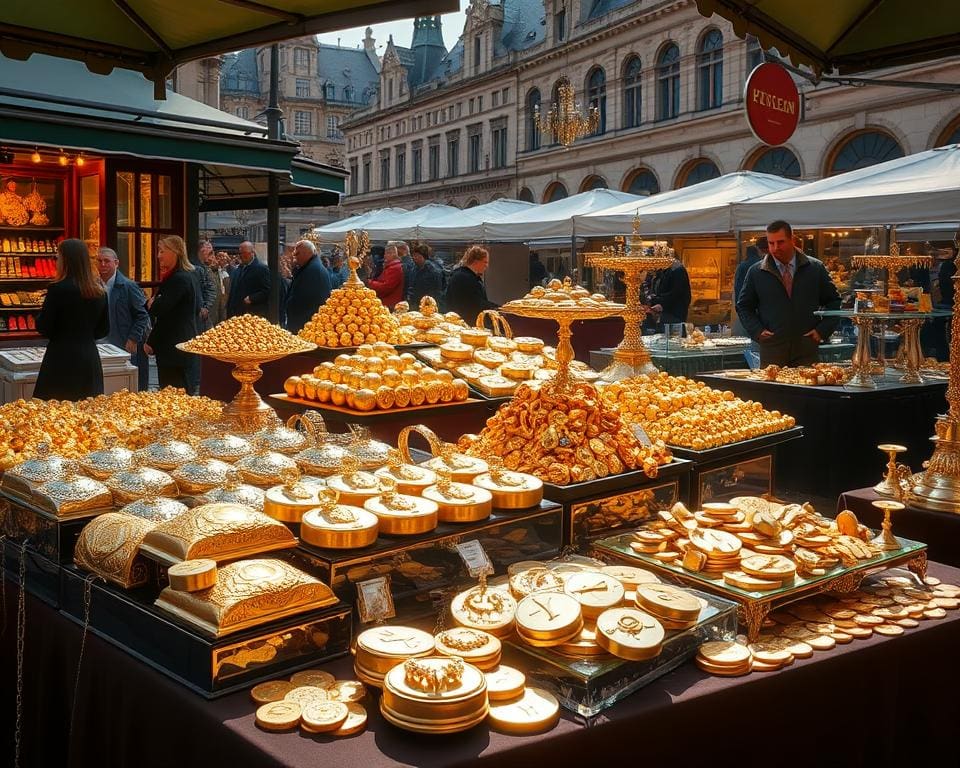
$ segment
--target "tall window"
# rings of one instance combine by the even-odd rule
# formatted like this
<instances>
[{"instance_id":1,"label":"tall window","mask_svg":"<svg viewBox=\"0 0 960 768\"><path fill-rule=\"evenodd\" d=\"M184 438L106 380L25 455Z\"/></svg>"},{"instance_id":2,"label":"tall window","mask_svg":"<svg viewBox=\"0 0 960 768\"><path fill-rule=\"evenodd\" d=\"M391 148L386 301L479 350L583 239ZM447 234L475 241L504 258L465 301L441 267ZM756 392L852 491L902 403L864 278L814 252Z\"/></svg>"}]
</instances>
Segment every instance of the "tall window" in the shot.
<instances>
[{"instance_id":1,"label":"tall window","mask_svg":"<svg viewBox=\"0 0 960 768\"><path fill-rule=\"evenodd\" d=\"M623 82L624 99L623 104L623 128L631 128L639 126L642 120L641 111L642 107L641 90L641 60L639 56L632 56L627 61L624 67Z\"/></svg>"},{"instance_id":2,"label":"tall window","mask_svg":"<svg viewBox=\"0 0 960 768\"><path fill-rule=\"evenodd\" d=\"M339 128L339 116L335 115L328 115L326 119L326 134L328 138L338 139L343 138Z\"/></svg>"},{"instance_id":3,"label":"tall window","mask_svg":"<svg viewBox=\"0 0 960 768\"><path fill-rule=\"evenodd\" d=\"M296 78L295 83L295 93L296 97L304 98L310 96L310 80L305 78Z\"/></svg>"},{"instance_id":4,"label":"tall window","mask_svg":"<svg viewBox=\"0 0 960 768\"><path fill-rule=\"evenodd\" d=\"M380 155L380 190L387 190L390 186L390 150L381 150Z\"/></svg>"},{"instance_id":5,"label":"tall window","mask_svg":"<svg viewBox=\"0 0 960 768\"><path fill-rule=\"evenodd\" d=\"M527 134L526 149L530 151L539 149L541 145L541 133L536 124L536 120L535 116L541 105L541 95L538 89L534 88L528 94L526 104L526 130Z\"/></svg>"},{"instance_id":6,"label":"tall window","mask_svg":"<svg viewBox=\"0 0 960 768\"><path fill-rule=\"evenodd\" d=\"M718 29L710 29L701 40L697 56L697 71L698 109L705 110L721 106L723 101L723 37Z\"/></svg>"},{"instance_id":7,"label":"tall window","mask_svg":"<svg viewBox=\"0 0 960 768\"><path fill-rule=\"evenodd\" d=\"M491 122L492 152L493 156L492 161L493 168L502 168L507 166L507 123L505 118Z\"/></svg>"},{"instance_id":8,"label":"tall window","mask_svg":"<svg viewBox=\"0 0 960 768\"><path fill-rule=\"evenodd\" d=\"M481 40L480 36L475 36L473 49L474 55L474 59L473 64L475 73L479 71L480 67L481 53Z\"/></svg>"},{"instance_id":9,"label":"tall window","mask_svg":"<svg viewBox=\"0 0 960 768\"><path fill-rule=\"evenodd\" d=\"M422 141L417 141L412 144L411 157L412 183L416 184L422 182Z\"/></svg>"},{"instance_id":10,"label":"tall window","mask_svg":"<svg viewBox=\"0 0 960 768\"><path fill-rule=\"evenodd\" d=\"M429 178L431 181L440 179L440 136L434 136L429 138L428 157L428 167Z\"/></svg>"},{"instance_id":11,"label":"tall window","mask_svg":"<svg viewBox=\"0 0 960 768\"><path fill-rule=\"evenodd\" d=\"M599 113L599 125L594 135L601 135L605 133L606 129L606 106L605 73L602 68L596 67L589 74L587 80L587 100L589 105L598 109Z\"/></svg>"},{"instance_id":12,"label":"tall window","mask_svg":"<svg viewBox=\"0 0 960 768\"><path fill-rule=\"evenodd\" d=\"M481 168L482 140L482 125L476 124L467 127L468 135L468 173L477 173Z\"/></svg>"},{"instance_id":13,"label":"tall window","mask_svg":"<svg viewBox=\"0 0 960 768\"><path fill-rule=\"evenodd\" d=\"M249 108L246 106L238 106L236 109L236 114L238 118L245 119L249 119Z\"/></svg>"},{"instance_id":14,"label":"tall window","mask_svg":"<svg viewBox=\"0 0 960 768\"><path fill-rule=\"evenodd\" d=\"M350 194L354 195L358 194L359 188L358 168L358 164L356 160L351 160L349 164L350 176Z\"/></svg>"},{"instance_id":15,"label":"tall window","mask_svg":"<svg viewBox=\"0 0 960 768\"><path fill-rule=\"evenodd\" d=\"M354 100L355 89L351 86L344 86L344 93L343 95L344 101L351 102Z\"/></svg>"},{"instance_id":16,"label":"tall window","mask_svg":"<svg viewBox=\"0 0 960 768\"><path fill-rule=\"evenodd\" d=\"M310 58L308 49L298 47L294 49L294 64L296 68L301 69L309 68L309 64Z\"/></svg>"},{"instance_id":17,"label":"tall window","mask_svg":"<svg viewBox=\"0 0 960 768\"><path fill-rule=\"evenodd\" d=\"M327 82L329 83L325 83L323 87L324 99L328 101L332 101L335 100L335 84Z\"/></svg>"},{"instance_id":18,"label":"tall window","mask_svg":"<svg viewBox=\"0 0 960 768\"><path fill-rule=\"evenodd\" d=\"M308 136L312 134L312 113L308 111L294 110L294 135Z\"/></svg>"},{"instance_id":19,"label":"tall window","mask_svg":"<svg viewBox=\"0 0 960 768\"><path fill-rule=\"evenodd\" d=\"M555 14L554 21L554 37L557 42L564 42L566 38L566 12L565 8L563 8Z\"/></svg>"},{"instance_id":20,"label":"tall window","mask_svg":"<svg viewBox=\"0 0 960 768\"><path fill-rule=\"evenodd\" d=\"M371 178L371 155L367 154L363 156L363 191L367 193L372 191Z\"/></svg>"},{"instance_id":21,"label":"tall window","mask_svg":"<svg viewBox=\"0 0 960 768\"><path fill-rule=\"evenodd\" d=\"M676 44L669 43L661 52L658 58L656 71L657 91L657 119L661 120L673 118L679 114L680 106L680 51Z\"/></svg>"},{"instance_id":22,"label":"tall window","mask_svg":"<svg viewBox=\"0 0 960 768\"><path fill-rule=\"evenodd\" d=\"M396 152L396 178L395 182L398 187L404 186L406 182L406 156L405 147L397 147Z\"/></svg>"},{"instance_id":23,"label":"tall window","mask_svg":"<svg viewBox=\"0 0 960 768\"><path fill-rule=\"evenodd\" d=\"M629 176L624 189L628 193L639 195L651 195L659 193L660 189L659 183L655 175L650 171L641 167L635 171Z\"/></svg>"},{"instance_id":24,"label":"tall window","mask_svg":"<svg viewBox=\"0 0 960 768\"><path fill-rule=\"evenodd\" d=\"M500 104L500 91L499 89L492 92L491 97L491 103L492 107L497 108Z\"/></svg>"},{"instance_id":25,"label":"tall window","mask_svg":"<svg viewBox=\"0 0 960 768\"><path fill-rule=\"evenodd\" d=\"M459 131L447 133L447 177L454 177L459 175Z\"/></svg>"},{"instance_id":26,"label":"tall window","mask_svg":"<svg viewBox=\"0 0 960 768\"><path fill-rule=\"evenodd\" d=\"M790 178L799 179L801 175L799 160L791 150L783 147L774 147L766 150L756 156L751 165L750 170Z\"/></svg>"},{"instance_id":27,"label":"tall window","mask_svg":"<svg viewBox=\"0 0 960 768\"><path fill-rule=\"evenodd\" d=\"M136 168L118 166L114 177L115 192L116 250L121 264L128 276L139 281L148 282L157 279L155 271L157 242L161 237L182 232L182 207L173 203L181 198L179 169L167 164L154 164L147 172L141 162Z\"/></svg>"},{"instance_id":28,"label":"tall window","mask_svg":"<svg viewBox=\"0 0 960 768\"><path fill-rule=\"evenodd\" d=\"M751 35L746 35L746 69L748 74L760 64L764 62L764 53L758 39Z\"/></svg>"},{"instance_id":29,"label":"tall window","mask_svg":"<svg viewBox=\"0 0 960 768\"><path fill-rule=\"evenodd\" d=\"M898 142L888 134L878 131L867 130L854 135L845 141L834 154L826 175L832 175L862 168L904 156L904 151Z\"/></svg>"}]
</instances>

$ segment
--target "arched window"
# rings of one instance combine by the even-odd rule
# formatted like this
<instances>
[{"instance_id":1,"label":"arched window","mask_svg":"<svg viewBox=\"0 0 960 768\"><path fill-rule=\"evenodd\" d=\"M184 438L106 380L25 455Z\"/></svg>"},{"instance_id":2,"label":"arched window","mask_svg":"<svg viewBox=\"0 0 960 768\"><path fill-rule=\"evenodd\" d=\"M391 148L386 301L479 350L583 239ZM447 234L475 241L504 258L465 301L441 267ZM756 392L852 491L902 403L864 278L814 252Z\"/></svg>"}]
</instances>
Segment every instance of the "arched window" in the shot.
<instances>
[{"instance_id":1,"label":"arched window","mask_svg":"<svg viewBox=\"0 0 960 768\"><path fill-rule=\"evenodd\" d=\"M898 142L892 137L884 132L873 130L868 130L853 135L844 141L835 151L827 170L827 175L833 175L866 167L904 156L904 151Z\"/></svg>"},{"instance_id":2,"label":"arched window","mask_svg":"<svg viewBox=\"0 0 960 768\"><path fill-rule=\"evenodd\" d=\"M554 182L549 185L545 191L543 201L545 203L554 202L568 197L568 193L566 188L562 182Z\"/></svg>"},{"instance_id":3,"label":"arched window","mask_svg":"<svg viewBox=\"0 0 960 768\"><path fill-rule=\"evenodd\" d=\"M584 192L596 189L607 189L608 187L607 183L600 175L591 175L584 179L580 187L580 192Z\"/></svg>"},{"instance_id":4,"label":"arched window","mask_svg":"<svg viewBox=\"0 0 960 768\"><path fill-rule=\"evenodd\" d=\"M690 162L684 174L682 174L677 188L687 187L705 181L719 177L721 175L719 170L715 163L710 160L703 158Z\"/></svg>"},{"instance_id":5,"label":"arched window","mask_svg":"<svg viewBox=\"0 0 960 768\"><path fill-rule=\"evenodd\" d=\"M464 207L466 208L470 208L475 207L479 205L479 201L475 198L471 198L466 204Z\"/></svg>"},{"instance_id":6,"label":"arched window","mask_svg":"<svg viewBox=\"0 0 960 768\"><path fill-rule=\"evenodd\" d=\"M801 175L801 167L798 159L792 151L783 147L775 147L760 151L755 155L749 163L749 170L795 179L799 179Z\"/></svg>"},{"instance_id":7,"label":"arched window","mask_svg":"<svg viewBox=\"0 0 960 768\"><path fill-rule=\"evenodd\" d=\"M719 30L714 28L708 31L701 40L697 55L698 109L705 110L721 106L723 101L723 37Z\"/></svg>"},{"instance_id":8,"label":"arched window","mask_svg":"<svg viewBox=\"0 0 960 768\"><path fill-rule=\"evenodd\" d=\"M658 58L656 71L657 91L656 101L657 111L657 119L662 120L675 117L679 114L680 104L680 52L676 44L670 43L663 48Z\"/></svg>"},{"instance_id":9,"label":"arched window","mask_svg":"<svg viewBox=\"0 0 960 768\"><path fill-rule=\"evenodd\" d=\"M601 135L605 133L606 129L606 106L605 73L602 68L596 67L589 74L587 80L587 99L589 107L595 107L599 112L599 121L598 130L592 135Z\"/></svg>"},{"instance_id":10,"label":"arched window","mask_svg":"<svg viewBox=\"0 0 960 768\"><path fill-rule=\"evenodd\" d=\"M641 113L642 102L641 95L641 60L639 56L632 56L627 61L624 67L623 74L623 128L631 128L639 126L642 120Z\"/></svg>"},{"instance_id":11,"label":"arched window","mask_svg":"<svg viewBox=\"0 0 960 768\"><path fill-rule=\"evenodd\" d=\"M746 35L746 73L747 75L764 61L764 53L758 39L751 35Z\"/></svg>"},{"instance_id":12,"label":"arched window","mask_svg":"<svg viewBox=\"0 0 960 768\"><path fill-rule=\"evenodd\" d=\"M960 116L957 116L947 127L942 133L935 146L944 146L954 144L960 144Z\"/></svg>"},{"instance_id":13,"label":"arched window","mask_svg":"<svg viewBox=\"0 0 960 768\"><path fill-rule=\"evenodd\" d=\"M536 116L541 106L541 98L540 91L534 87L527 95L526 107L527 137L526 147L528 151L536 150L540 148L541 144L541 133L536 124Z\"/></svg>"},{"instance_id":14,"label":"arched window","mask_svg":"<svg viewBox=\"0 0 960 768\"><path fill-rule=\"evenodd\" d=\"M333 100L335 97L335 87L333 83L324 83L323 89L324 91L324 98L327 100Z\"/></svg>"},{"instance_id":15,"label":"arched window","mask_svg":"<svg viewBox=\"0 0 960 768\"><path fill-rule=\"evenodd\" d=\"M634 171L628 176L624 186L624 191L632 194L641 195L651 195L659 193L660 189L659 183L656 177L649 169L641 168Z\"/></svg>"},{"instance_id":16,"label":"arched window","mask_svg":"<svg viewBox=\"0 0 960 768\"><path fill-rule=\"evenodd\" d=\"M527 187L523 187L519 192L517 198L522 201L533 203L535 200L532 190Z\"/></svg>"}]
</instances>

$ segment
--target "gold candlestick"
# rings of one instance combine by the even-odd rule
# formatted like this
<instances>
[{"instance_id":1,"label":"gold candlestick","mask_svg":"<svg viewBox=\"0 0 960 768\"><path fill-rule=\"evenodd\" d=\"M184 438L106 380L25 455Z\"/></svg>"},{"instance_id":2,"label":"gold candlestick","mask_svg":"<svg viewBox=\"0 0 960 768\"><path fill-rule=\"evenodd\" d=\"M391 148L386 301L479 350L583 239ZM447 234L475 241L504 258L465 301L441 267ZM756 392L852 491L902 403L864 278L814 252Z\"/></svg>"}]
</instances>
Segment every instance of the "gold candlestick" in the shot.
<instances>
[{"instance_id":1,"label":"gold candlestick","mask_svg":"<svg viewBox=\"0 0 960 768\"><path fill-rule=\"evenodd\" d=\"M901 549L900 542L892 535L892 526L891 513L894 511L904 510L905 505L899 502L891 500L880 500L872 502L872 506L884 511L884 517L880 533L870 542L873 546L885 551L892 551Z\"/></svg>"},{"instance_id":2,"label":"gold candlestick","mask_svg":"<svg viewBox=\"0 0 960 768\"><path fill-rule=\"evenodd\" d=\"M640 230L640 220L638 214L634 217L632 234L627 237L619 236L615 238L613 246L605 246L600 253L584 253L587 264L592 267L622 272L626 289L625 308L622 314L625 322L623 339L614 352L612 363L601 372L601 380L609 382L617 381L644 373L651 374L658 372L642 342L642 326L647 310L640 301L640 286L642 278L648 271L668 268L674 261L673 251L662 243L654 243L652 255L645 255Z\"/></svg>"},{"instance_id":3,"label":"gold candlestick","mask_svg":"<svg viewBox=\"0 0 960 768\"><path fill-rule=\"evenodd\" d=\"M877 446L878 449L888 454L887 470L884 478L881 482L874 486L874 490L881 495L899 497L901 493L898 477L898 468L897 455L907 450L906 446L895 444L884 443Z\"/></svg>"}]
</instances>

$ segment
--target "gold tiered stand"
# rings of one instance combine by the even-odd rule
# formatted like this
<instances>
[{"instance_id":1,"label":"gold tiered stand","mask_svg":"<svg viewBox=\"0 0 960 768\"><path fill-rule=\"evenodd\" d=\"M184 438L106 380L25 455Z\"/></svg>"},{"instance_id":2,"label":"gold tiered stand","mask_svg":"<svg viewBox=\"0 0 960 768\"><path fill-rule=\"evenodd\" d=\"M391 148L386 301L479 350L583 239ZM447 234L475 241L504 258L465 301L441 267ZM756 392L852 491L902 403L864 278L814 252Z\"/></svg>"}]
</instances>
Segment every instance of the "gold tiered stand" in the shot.
<instances>
[{"instance_id":1,"label":"gold tiered stand","mask_svg":"<svg viewBox=\"0 0 960 768\"><path fill-rule=\"evenodd\" d=\"M935 427L934 451L923 472L914 475L909 501L915 506L936 511L960 514L960 313L954 313L951 322L951 335L949 355L950 366L947 393L948 413L938 417ZM959 273L952 278L956 287L960 277Z\"/></svg>"},{"instance_id":2,"label":"gold tiered stand","mask_svg":"<svg viewBox=\"0 0 960 768\"><path fill-rule=\"evenodd\" d=\"M571 387L570 365L574 358L574 351L571 341L572 336L571 325L576 320L600 319L624 313L625 305L612 303L595 306L529 306L520 299L501 306L502 312L530 318L553 320L558 323L558 341L556 349L556 359L558 366L555 377L544 385L553 387L558 393L569 391Z\"/></svg>"},{"instance_id":3,"label":"gold tiered stand","mask_svg":"<svg viewBox=\"0 0 960 768\"><path fill-rule=\"evenodd\" d=\"M586 263L592 267L622 272L626 288L626 300L623 315L625 323L623 339L613 353L613 360L600 374L601 381L614 382L641 374L657 373L648 351L642 342L642 324L648 310L640 301L640 284L645 272L667 268L673 263L673 253L663 244L655 243L653 255L644 255L640 229L640 220L638 214L633 220L633 232L626 238L622 236L615 237L614 246L604 246L600 253L585 253Z\"/></svg>"},{"instance_id":4,"label":"gold tiered stand","mask_svg":"<svg viewBox=\"0 0 960 768\"><path fill-rule=\"evenodd\" d=\"M264 402L252 386L264 375L260 365L283 358L293 352L263 353L228 353L219 354L192 352L233 365L232 376L240 385L240 390L230 403L224 407L224 415L227 420L234 423L239 430L245 432L255 431L268 425L276 416L274 409ZM304 352L316 349L316 344L302 340ZM192 351L182 343L176 347L186 352Z\"/></svg>"},{"instance_id":5,"label":"gold tiered stand","mask_svg":"<svg viewBox=\"0 0 960 768\"><path fill-rule=\"evenodd\" d=\"M866 267L866 268L887 270L887 290L899 287L897 274L902 268L917 267L930 267L933 262L932 257L927 255L901 254L898 243L891 243L889 254L868 254L856 255L851 258L851 265L857 268Z\"/></svg>"}]
</instances>

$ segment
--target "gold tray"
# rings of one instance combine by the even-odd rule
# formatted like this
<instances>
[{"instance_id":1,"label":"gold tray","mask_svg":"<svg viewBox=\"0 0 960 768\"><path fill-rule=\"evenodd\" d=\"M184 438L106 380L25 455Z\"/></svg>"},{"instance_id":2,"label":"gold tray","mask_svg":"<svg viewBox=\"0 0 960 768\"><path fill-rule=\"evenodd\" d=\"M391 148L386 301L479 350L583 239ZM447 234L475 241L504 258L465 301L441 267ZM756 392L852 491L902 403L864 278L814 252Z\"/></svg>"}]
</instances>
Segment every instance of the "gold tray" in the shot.
<instances>
[{"instance_id":1,"label":"gold tray","mask_svg":"<svg viewBox=\"0 0 960 768\"><path fill-rule=\"evenodd\" d=\"M368 411L361 411L345 407L317 401L292 397L284 393L270 394L270 397L279 401L303 406L322 411L329 411L343 414L359 418L367 418L382 415L397 413L404 413L460 406L467 404L483 402L478 399L469 397L464 400L445 403L439 402L432 404L425 403L419 406L393 407L386 409L375 408Z\"/></svg>"}]
</instances>

